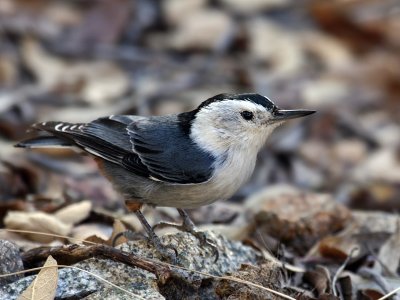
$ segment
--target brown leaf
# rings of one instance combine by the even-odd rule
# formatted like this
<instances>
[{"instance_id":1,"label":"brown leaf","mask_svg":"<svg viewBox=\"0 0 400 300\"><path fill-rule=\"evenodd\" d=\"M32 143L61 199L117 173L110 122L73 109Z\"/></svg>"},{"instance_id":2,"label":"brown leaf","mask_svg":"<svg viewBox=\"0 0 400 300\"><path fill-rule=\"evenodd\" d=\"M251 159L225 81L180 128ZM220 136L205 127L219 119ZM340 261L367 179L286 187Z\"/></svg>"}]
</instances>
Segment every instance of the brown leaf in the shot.
<instances>
[{"instance_id":1,"label":"brown leaf","mask_svg":"<svg viewBox=\"0 0 400 300\"><path fill-rule=\"evenodd\" d=\"M56 292L57 285L58 279L58 274L57 261L51 256L49 256L44 265L45 268L40 271L33 282L29 286L18 298L18 300L53 300L55 296Z\"/></svg>"},{"instance_id":2,"label":"brown leaf","mask_svg":"<svg viewBox=\"0 0 400 300\"><path fill-rule=\"evenodd\" d=\"M127 231L127 229L123 223L119 220L117 218L114 222L113 227L113 231L111 236L110 237L107 242L108 245L112 246L113 242L117 235L118 235L126 231ZM117 240L116 238L115 245L113 246L116 246L127 242L128 240L123 236L119 236Z\"/></svg>"},{"instance_id":3,"label":"brown leaf","mask_svg":"<svg viewBox=\"0 0 400 300\"><path fill-rule=\"evenodd\" d=\"M304 275L304 280L310 283L316 291L319 297L323 295L328 294L331 292L331 283L329 271L324 267L320 266L317 266L315 270L311 271L307 271Z\"/></svg>"},{"instance_id":4,"label":"brown leaf","mask_svg":"<svg viewBox=\"0 0 400 300\"><path fill-rule=\"evenodd\" d=\"M336 261L343 261L347 258L353 248L359 246L356 240L354 240L346 236L329 236L320 241L318 245L320 254L324 257L330 258Z\"/></svg>"},{"instance_id":5,"label":"brown leaf","mask_svg":"<svg viewBox=\"0 0 400 300\"><path fill-rule=\"evenodd\" d=\"M96 243L105 244L109 236L110 236L111 228L107 225L99 223L85 223L74 227L71 232L72 239L70 239L70 242L74 243L78 240L86 240L91 241Z\"/></svg>"}]
</instances>

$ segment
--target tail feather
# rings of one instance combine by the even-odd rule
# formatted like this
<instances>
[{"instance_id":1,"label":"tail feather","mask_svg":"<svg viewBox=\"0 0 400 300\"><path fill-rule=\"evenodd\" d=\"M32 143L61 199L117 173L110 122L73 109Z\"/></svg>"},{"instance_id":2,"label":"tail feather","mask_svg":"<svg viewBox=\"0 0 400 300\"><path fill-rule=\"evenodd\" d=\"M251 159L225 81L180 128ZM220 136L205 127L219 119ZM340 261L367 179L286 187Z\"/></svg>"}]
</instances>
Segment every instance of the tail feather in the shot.
<instances>
[{"instance_id":1,"label":"tail feather","mask_svg":"<svg viewBox=\"0 0 400 300\"><path fill-rule=\"evenodd\" d=\"M70 135L74 130L79 128L83 124L75 124L63 122L56 122L50 121L52 122L35 123L37 124L32 125L32 128L40 131L44 131L52 135L41 136L22 141L15 145L15 147L30 148L44 148L65 147L69 147L75 145Z\"/></svg>"},{"instance_id":2,"label":"tail feather","mask_svg":"<svg viewBox=\"0 0 400 300\"><path fill-rule=\"evenodd\" d=\"M16 144L15 147L26 148L44 148L63 147L69 147L74 145L72 143L54 136L40 136L42 137L38 137L22 141Z\"/></svg>"}]
</instances>

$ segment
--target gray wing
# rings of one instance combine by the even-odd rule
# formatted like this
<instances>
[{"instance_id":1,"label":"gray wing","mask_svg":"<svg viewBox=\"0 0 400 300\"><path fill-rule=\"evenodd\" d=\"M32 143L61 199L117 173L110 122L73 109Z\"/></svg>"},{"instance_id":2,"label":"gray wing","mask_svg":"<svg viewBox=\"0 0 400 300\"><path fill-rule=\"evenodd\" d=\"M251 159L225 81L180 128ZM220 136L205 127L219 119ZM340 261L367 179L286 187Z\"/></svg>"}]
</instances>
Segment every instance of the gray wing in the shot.
<instances>
[{"instance_id":1,"label":"gray wing","mask_svg":"<svg viewBox=\"0 0 400 300\"><path fill-rule=\"evenodd\" d=\"M33 126L37 129L46 131L60 139L76 145L88 152L118 165L141 176L156 180L182 184L206 182L212 175L214 158L203 151L197 146L192 144L188 136L181 130L177 118L173 116L167 117L146 117L118 115L98 119L92 122L84 124L77 124L54 122L38 123ZM39 137L35 143L42 142L43 137ZM29 144L34 145L35 141L30 140Z\"/></svg>"},{"instance_id":2,"label":"gray wing","mask_svg":"<svg viewBox=\"0 0 400 300\"><path fill-rule=\"evenodd\" d=\"M212 175L214 167L215 158L210 154L206 152L193 143L189 137L180 126L176 116L163 116L159 117L152 117L139 120L130 124L127 129L134 152L138 155L141 161L148 169L152 177L162 181L187 184L188 183L199 183L207 181ZM126 160L125 163L130 164Z\"/></svg>"}]
</instances>

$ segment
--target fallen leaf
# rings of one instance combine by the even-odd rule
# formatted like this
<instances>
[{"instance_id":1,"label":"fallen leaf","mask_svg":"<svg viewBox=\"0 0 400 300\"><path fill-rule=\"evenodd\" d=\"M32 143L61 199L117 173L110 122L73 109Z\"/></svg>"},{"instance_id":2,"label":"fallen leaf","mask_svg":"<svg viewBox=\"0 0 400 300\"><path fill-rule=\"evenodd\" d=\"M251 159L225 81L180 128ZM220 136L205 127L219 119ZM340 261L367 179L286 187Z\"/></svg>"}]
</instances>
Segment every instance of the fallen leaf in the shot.
<instances>
[{"instance_id":1,"label":"fallen leaf","mask_svg":"<svg viewBox=\"0 0 400 300\"><path fill-rule=\"evenodd\" d=\"M379 250L378 259L374 267L379 271L383 271L384 274L389 272L390 273L385 275L395 276L399 267L400 257L400 224L398 224L397 230L392 235L383 245ZM382 268L383 266L383 270L381 270Z\"/></svg>"},{"instance_id":2,"label":"fallen leaf","mask_svg":"<svg viewBox=\"0 0 400 300\"><path fill-rule=\"evenodd\" d=\"M12 211L7 214L4 220L5 227L9 229L27 230L32 231L50 233L48 234L67 235L71 231L72 225L64 223L55 216L41 212L18 212ZM48 243L58 238L57 237L42 235L31 233L22 234L31 240L40 242L44 243Z\"/></svg>"},{"instance_id":3,"label":"fallen leaf","mask_svg":"<svg viewBox=\"0 0 400 300\"><path fill-rule=\"evenodd\" d=\"M233 38L234 26L232 20L229 15L221 11L215 10L200 10L190 15L185 17L179 27L171 36L169 40L170 46L175 49L180 50L196 49L205 50L214 50L220 48Z\"/></svg>"},{"instance_id":4,"label":"fallen leaf","mask_svg":"<svg viewBox=\"0 0 400 300\"><path fill-rule=\"evenodd\" d=\"M97 243L105 244L108 239L108 238L111 234L111 230L110 226L104 224L98 223L85 223L87 224L82 224L74 227L71 232L71 236L74 238L69 241L73 243L79 240L88 240ZM92 237L96 235L96 238Z\"/></svg>"},{"instance_id":5,"label":"fallen leaf","mask_svg":"<svg viewBox=\"0 0 400 300\"><path fill-rule=\"evenodd\" d=\"M80 201L82 202L72 204L68 206L61 209L54 214L54 216L64 223L74 225L79 223L88 217L90 213L92 206L92 205L91 201Z\"/></svg>"},{"instance_id":6,"label":"fallen leaf","mask_svg":"<svg viewBox=\"0 0 400 300\"><path fill-rule=\"evenodd\" d=\"M356 239L351 236L329 236L322 239L318 244L319 249L319 253L324 257L332 259L340 262L345 260L354 248L358 247L359 248L361 247Z\"/></svg>"},{"instance_id":7,"label":"fallen leaf","mask_svg":"<svg viewBox=\"0 0 400 300\"><path fill-rule=\"evenodd\" d=\"M120 234L126 231L127 231L127 229L123 223L119 220L117 220L119 219L115 220L113 226L113 230L112 234L109 239L108 238L107 244L111 246L115 246L125 243L128 241L127 238ZM113 245L113 242L117 235L121 235L115 240L115 244Z\"/></svg>"},{"instance_id":8,"label":"fallen leaf","mask_svg":"<svg viewBox=\"0 0 400 300\"><path fill-rule=\"evenodd\" d=\"M90 231L93 234L84 238L85 241L94 243L98 244L102 244L112 246L116 246L127 242L129 240L125 236L121 235L116 239L115 244L113 244L114 239L121 233L122 233L128 230L120 220L116 219L113 225L113 230L111 235L107 240L104 235L104 232L100 231L101 227L97 226L97 232ZM74 237L78 236L76 235L87 233L89 230L87 226L91 224L86 224L76 227L73 231ZM83 239L83 236L80 237Z\"/></svg>"},{"instance_id":9,"label":"fallen leaf","mask_svg":"<svg viewBox=\"0 0 400 300\"><path fill-rule=\"evenodd\" d=\"M311 284L314 290L315 289L316 290L318 297L327 293L331 293L331 280L329 270L325 267L321 266L317 266L314 270L307 271L304 275L304 280Z\"/></svg>"},{"instance_id":10,"label":"fallen leaf","mask_svg":"<svg viewBox=\"0 0 400 300\"><path fill-rule=\"evenodd\" d=\"M23 55L25 62L28 67L35 75L38 78L40 86L49 91L62 91L76 94L81 97L86 101L91 103L102 104L107 101L111 101L125 93L129 87L130 83L127 76L116 64L106 61L86 62L84 61L66 62L59 58L51 55L44 50L37 41L30 39L26 39L23 44Z\"/></svg>"},{"instance_id":11,"label":"fallen leaf","mask_svg":"<svg viewBox=\"0 0 400 300\"><path fill-rule=\"evenodd\" d=\"M57 286L58 278L58 274L57 261L51 256L49 256L46 261L44 265L45 268L41 270L38 274L35 279L28 287L18 298L18 300L52 300L55 298Z\"/></svg>"}]
</instances>

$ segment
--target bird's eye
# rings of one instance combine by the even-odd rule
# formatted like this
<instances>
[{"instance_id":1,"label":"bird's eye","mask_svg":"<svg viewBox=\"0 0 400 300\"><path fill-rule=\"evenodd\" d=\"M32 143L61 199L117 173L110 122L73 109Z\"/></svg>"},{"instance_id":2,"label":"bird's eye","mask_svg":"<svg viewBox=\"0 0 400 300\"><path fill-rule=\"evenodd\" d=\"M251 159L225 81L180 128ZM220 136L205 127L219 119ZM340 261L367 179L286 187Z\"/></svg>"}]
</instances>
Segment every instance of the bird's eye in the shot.
<instances>
[{"instance_id":1,"label":"bird's eye","mask_svg":"<svg viewBox=\"0 0 400 300\"><path fill-rule=\"evenodd\" d=\"M246 120L252 120L254 116L252 112L248 111L243 111L242 113L241 111L241 116Z\"/></svg>"}]
</instances>

